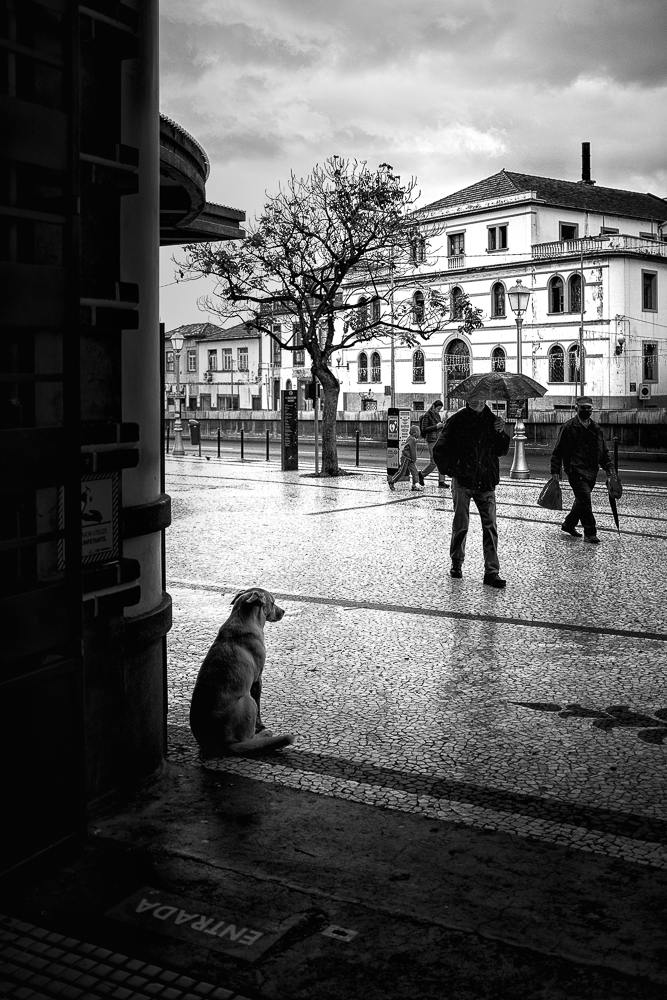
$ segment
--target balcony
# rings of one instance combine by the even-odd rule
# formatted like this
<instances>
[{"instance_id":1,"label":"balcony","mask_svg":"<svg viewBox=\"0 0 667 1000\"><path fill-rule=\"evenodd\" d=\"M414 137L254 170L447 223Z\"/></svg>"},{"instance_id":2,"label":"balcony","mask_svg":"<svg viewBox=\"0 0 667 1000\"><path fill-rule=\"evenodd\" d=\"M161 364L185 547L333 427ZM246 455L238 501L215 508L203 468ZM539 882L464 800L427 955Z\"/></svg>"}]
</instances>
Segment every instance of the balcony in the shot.
<instances>
[{"instance_id":1,"label":"balcony","mask_svg":"<svg viewBox=\"0 0 667 1000\"><path fill-rule=\"evenodd\" d=\"M653 256L667 257L667 242L653 241L640 237L621 234L607 234L599 236L537 244L532 246L532 255L534 259L540 259L578 255L582 253L622 253L635 252L644 255L649 254Z\"/></svg>"},{"instance_id":2,"label":"balcony","mask_svg":"<svg viewBox=\"0 0 667 1000\"><path fill-rule=\"evenodd\" d=\"M456 254L458 255L447 256L447 265L449 270L453 270L462 269L465 267L465 254Z\"/></svg>"}]
</instances>

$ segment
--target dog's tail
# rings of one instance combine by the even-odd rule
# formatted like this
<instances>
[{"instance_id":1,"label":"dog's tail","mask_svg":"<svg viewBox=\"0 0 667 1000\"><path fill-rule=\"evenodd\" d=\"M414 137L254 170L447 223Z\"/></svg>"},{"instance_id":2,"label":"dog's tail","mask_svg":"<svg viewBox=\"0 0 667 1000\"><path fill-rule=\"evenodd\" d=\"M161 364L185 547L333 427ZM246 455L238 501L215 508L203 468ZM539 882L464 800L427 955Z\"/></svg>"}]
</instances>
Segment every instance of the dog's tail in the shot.
<instances>
[{"instance_id":1,"label":"dog's tail","mask_svg":"<svg viewBox=\"0 0 667 1000\"><path fill-rule=\"evenodd\" d=\"M263 737L261 733L249 740L233 743L228 745L228 750L235 755L256 755L276 751L294 743L295 738L292 734L287 734L280 736Z\"/></svg>"}]
</instances>

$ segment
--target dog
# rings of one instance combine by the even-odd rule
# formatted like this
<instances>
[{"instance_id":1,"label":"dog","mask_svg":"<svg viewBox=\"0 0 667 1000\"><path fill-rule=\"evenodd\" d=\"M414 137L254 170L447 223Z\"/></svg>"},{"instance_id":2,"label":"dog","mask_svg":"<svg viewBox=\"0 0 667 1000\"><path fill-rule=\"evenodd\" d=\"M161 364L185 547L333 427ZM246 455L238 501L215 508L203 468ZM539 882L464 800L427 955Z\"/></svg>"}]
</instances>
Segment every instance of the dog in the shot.
<instances>
[{"instance_id":1,"label":"dog","mask_svg":"<svg viewBox=\"0 0 667 1000\"><path fill-rule=\"evenodd\" d=\"M190 710L190 727L204 755L217 756L228 754L253 755L274 751L294 743L294 735L273 736L263 725L260 715L260 701L265 660L264 626L266 621L279 622L285 614L268 591L260 588L252 588L241 592L233 598L231 615L223 624L199 670L192 696Z\"/></svg>"}]
</instances>

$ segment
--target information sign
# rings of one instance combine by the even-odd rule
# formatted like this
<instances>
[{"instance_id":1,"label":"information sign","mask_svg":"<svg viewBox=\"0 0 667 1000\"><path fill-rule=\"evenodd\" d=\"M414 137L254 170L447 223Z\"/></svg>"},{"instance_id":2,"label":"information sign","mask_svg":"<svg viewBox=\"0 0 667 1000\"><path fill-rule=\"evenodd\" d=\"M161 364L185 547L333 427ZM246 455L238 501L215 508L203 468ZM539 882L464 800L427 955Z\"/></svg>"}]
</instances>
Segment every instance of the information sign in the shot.
<instances>
[{"instance_id":1,"label":"information sign","mask_svg":"<svg viewBox=\"0 0 667 1000\"><path fill-rule=\"evenodd\" d=\"M282 471L298 470L298 390L281 390L281 465Z\"/></svg>"},{"instance_id":2,"label":"information sign","mask_svg":"<svg viewBox=\"0 0 667 1000\"><path fill-rule=\"evenodd\" d=\"M387 474L393 474L399 469L401 450L409 434L410 427L411 411L389 406L387 413Z\"/></svg>"},{"instance_id":3,"label":"information sign","mask_svg":"<svg viewBox=\"0 0 667 1000\"><path fill-rule=\"evenodd\" d=\"M522 420L527 417L527 400L518 399L520 400L508 401L508 419L513 420L521 419Z\"/></svg>"}]
</instances>

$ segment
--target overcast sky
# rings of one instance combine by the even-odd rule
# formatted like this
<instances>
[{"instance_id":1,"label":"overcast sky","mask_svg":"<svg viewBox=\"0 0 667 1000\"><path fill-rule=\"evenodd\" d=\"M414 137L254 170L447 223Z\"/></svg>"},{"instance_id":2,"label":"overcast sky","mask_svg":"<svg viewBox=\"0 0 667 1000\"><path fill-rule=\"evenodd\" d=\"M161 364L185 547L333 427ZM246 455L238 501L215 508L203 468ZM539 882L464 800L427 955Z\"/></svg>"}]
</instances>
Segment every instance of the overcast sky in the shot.
<instances>
[{"instance_id":1,"label":"overcast sky","mask_svg":"<svg viewBox=\"0 0 667 1000\"><path fill-rule=\"evenodd\" d=\"M207 199L245 210L250 219L292 169L301 176L332 153L367 160L371 167L387 161L404 177L417 176L424 205L503 169L573 180L580 179L582 141L591 141L592 177L600 185L667 195L667 0L161 0L161 110L179 122L204 146L211 162ZM174 286L170 250L162 250L161 318L169 328L207 319L196 307L196 298L207 290L202 282Z\"/></svg>"}]
</instances>

